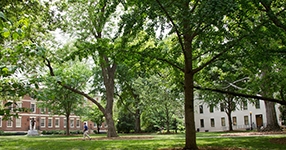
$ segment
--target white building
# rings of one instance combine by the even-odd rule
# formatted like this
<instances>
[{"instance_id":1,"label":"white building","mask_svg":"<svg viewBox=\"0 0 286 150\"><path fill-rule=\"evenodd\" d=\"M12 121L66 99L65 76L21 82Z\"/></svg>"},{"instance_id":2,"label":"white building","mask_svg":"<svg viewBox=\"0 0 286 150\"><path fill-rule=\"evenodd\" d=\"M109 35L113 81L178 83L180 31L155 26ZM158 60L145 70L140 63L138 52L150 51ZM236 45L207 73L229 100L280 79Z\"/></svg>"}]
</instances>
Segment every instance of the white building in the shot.
<instances>
[{"instance_id":1,"label":"white building","mask_svg":"<svg viewBox=\"0 0 286 150\"><path fill-rule=\"evenodd\" d=\"M196 130L200 132L225 131L229 130L229 123L228 117L221 103L221 106L211 107L199 100L195 100L195 122ZM233 127L233 130L243 130L250 129L251 127L251 121L252 123L252 128L255 129L259 128L264 125L265 127L266 121L266 112L265 108L264 101L260 100L255 104L249 103L245 103L244 106L238 106L239 110L237 110L233 111L231 115ZM279 106L277 103L276 107L277 117L279 124L280 125L281 125L281 121L279 118L280 113L278 107Z\"/></svg>"}]
</instances>

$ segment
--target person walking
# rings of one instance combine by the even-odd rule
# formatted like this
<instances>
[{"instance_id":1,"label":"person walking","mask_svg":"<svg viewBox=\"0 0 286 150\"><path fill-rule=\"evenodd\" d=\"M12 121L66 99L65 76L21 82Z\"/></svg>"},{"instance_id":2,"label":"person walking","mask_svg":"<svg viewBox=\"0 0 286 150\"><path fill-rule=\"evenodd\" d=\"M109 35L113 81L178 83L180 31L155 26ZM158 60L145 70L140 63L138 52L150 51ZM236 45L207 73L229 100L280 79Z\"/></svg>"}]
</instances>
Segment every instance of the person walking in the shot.
<instances>
[{"instance_id":1,"label":"person walking","mask_svg":"<svg viewBox=\"0 0 286 150\"><path fill-rule=\"evenodd\" d=\"M88 128L86 124L87 123L84 123L83 134L83 139L84 141L86 137L90 138L88 139L91 140L91 138L88 134Z\"/></svg>"}]
</instances>

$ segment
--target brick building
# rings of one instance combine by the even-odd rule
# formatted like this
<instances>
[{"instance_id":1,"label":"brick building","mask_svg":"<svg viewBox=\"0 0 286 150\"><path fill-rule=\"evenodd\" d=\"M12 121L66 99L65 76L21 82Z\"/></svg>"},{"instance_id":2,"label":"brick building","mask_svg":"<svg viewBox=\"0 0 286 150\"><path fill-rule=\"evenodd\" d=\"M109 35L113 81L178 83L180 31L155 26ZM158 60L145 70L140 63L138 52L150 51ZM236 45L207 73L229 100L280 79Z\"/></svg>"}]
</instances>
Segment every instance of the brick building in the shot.
<instances>
[{"instance_id":1,"label":"brick building","mask_svg":"<svg viewBox=\"0 0 286 150\"><path fill-rule=\"evenodd\" d=\"M24 96L21 100L17 102L17 107L28 108L32 111L25 113L19 113L19 117L18 118L14 117L10 118L12 119L7 121L2 120L2 116L0 116L0 130L6 132L28 132L28 131L31 127L32 118L34 118L34 128L39 131L47 131L62 130L66 130L66 117L63 115L51 115L48 109L44 108L38 108L37 105L37 101L28 96ZM80 119L80 117L73 114L71 114L70 117L69 125L70 127L70 131L81 131L83 128L83 123ZM86 121L92 134L93 130L97 130L97 125L94 123L90 121ZM103 130L105 130L104 125L102 129Z\"/></svg>"}]
</instances>

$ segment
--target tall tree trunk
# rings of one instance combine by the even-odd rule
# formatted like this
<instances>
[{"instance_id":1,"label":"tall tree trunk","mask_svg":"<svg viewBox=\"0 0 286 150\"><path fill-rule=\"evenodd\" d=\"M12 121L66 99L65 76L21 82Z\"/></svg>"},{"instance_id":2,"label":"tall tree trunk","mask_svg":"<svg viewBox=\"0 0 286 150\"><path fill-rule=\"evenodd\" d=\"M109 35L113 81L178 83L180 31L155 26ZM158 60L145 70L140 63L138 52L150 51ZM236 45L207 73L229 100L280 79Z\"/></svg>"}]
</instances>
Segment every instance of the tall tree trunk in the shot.
<instances>
[{"instance_id":1,"label":"tall tree trunk","mask_svg":"<svg viewBox=\"0 0 286 150\"><path fill-rule=\"evenodd\" d=\"M108 126L107 137L116 137L118 136L115 128L115 124L113 118L113 112L114 94L114 80L115 76L116 66L115 64L111 65L109 62L108 58L105 56L103 56L104 63L103 61L101 64L102 74L104 79L104 83L106 90L106 101L107 99L106 107L104 113L106 120L106 122Z\"/></svg>"},{"instance_id":2,"label":"tall tree trunk","mask_svg":"<svg viewBox=\"0 0 286 150\"><path fill-rule=\"evenodd\" d=\"M280 126L278 125L276 113L275 107L275 103L268 101L264 101L265 105L266 113L266 127L261 131L281 131ZM269 80L267 76L268 72L269 72L271 67L267 64L266 63L263 67L262 74L262 83L261 87L262 91L262 96L265 97L272 97L272 93L269 93L272 91L269 91L269 83L268 85Z\"/></svg>"},{"instance_id":3,"label":"tall tree trunk","mask_svg":"<svg viewBox=\"0 0 286 150\"><path fill-rule=\"evenodd\" d=\"M228 117L229 129L229 131L233 131L232 121L231 117L232 111L233 111L235 106L233 104L234 96L230 95L226 95L226 99L227 103L226 113Z\"/></svg>"},{"instance_id":4,"label":"tall tree trunk","mask_svg":"<svg viewBox=\"0 0 286 150\"><path fill-rule=\"evenodd\" d=\"M169 111L168 106L169 105L165 104L166 112L166 123L167 133L170 133L170 122Z\"/></svg>"},{"instance_id":5,"label":"tall tree trunk","mask_svg":"<svg viewBox=\"0 0 286 150\"><path fill-rule=\"evenodd\" d=\"M275 103L267 101L264 101L266 110L266 118L267 122L266 124L266 128L265 128L261 131L281 131L280 127L277 121L276 111L275 107Z\"/></svg>"},{"instance_id":6,"label":"tall tree trunk","mask_svg":"<svg viewBox=\"0 0 286 150\"><path fill-rule=\"evenodd\" d=\"M106 111L105 115L107 126L108 126L107 137L116 137L118 136L116 132L115 126L113 118L113 115L111 113L107 112Z\"/></svg>"},{"instance_id":7,"label":"tall tree trunk","mask_svg":"<svg viewBox=\"0 0 286 150\"><path fill-rule=\"evenodd\" d=\"M140 109L137 107L135 111L135 133L140 133L141 131L141 116Z\"/></svg>"},{"instance_id":8,"label":"tall tree trunk","mask_svg":"<svg viewBox=\"0 0 286 150\"><path fill-rule=\"evenodd\" d=\"M133 111L129 111L133 114L134 114L135 122L135 133L140 133L141 131L141 115L140 104L141 98L140 100L139 95L135 94L133 89L132 91L131 89L132 96L134 97L135 103L135 113L131 112Z\"/></svg>"},{"instance_id":9,"label":"tall tree trunk","mask_svg":"<svg viewBox=\"0 0 286 150\"><path fill-rule=\"evenodd\" d=\"M229 130L229 131L233 131L232 121L231 116L232 112L231 111L227 113L228 118Z\"/></svg>"},{"instance_id":10,"label":"tall tree trunk","mask_svg":"<svg viewBox=\"0 0 286 150\"><path fill-rule=\"evenodd\" d=\"M66 135L70 135L70 130L69 132L70 127L69 129L70 125L69 124L70 120L69 122L70 118L69 115L66 115Z\"/></svg>"},{"instance_id":11,"label":"tall tree trunk","mask_svg":"<svg viewBox=\"0 0 286 150\"><path fill-rule=\"evenodd\" d=\"M196 142L196 134L195 127L194 108L194 97L193 80L193 76L191 72L186 72L185 75L185 114L185 127L186 129L185 140L186 138L184 150L197 150L198 148Z\"/></svg>"}]
</instances>

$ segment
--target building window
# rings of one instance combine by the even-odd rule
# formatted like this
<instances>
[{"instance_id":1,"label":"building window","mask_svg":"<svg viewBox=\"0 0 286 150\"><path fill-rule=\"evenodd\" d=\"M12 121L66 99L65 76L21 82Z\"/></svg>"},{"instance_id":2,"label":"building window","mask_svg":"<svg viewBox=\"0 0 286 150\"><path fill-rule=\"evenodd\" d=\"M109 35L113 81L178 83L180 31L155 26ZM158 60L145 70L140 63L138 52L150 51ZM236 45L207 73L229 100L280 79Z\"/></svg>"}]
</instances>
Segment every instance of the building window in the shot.
<instances>
[{"instance_id":1,"label":"building window","mask_svg":"<svg viewBox=\"0 0 286 150\"><path fill-rule=\"evenodd\" d=\"M64 128L66 128L66 123L67 125L66 121L66 117L64 120Z\"/></svg>"},{"instance_id":2,"label":"building window","mask_svg":"<svg viewBox=\"0 0 286 150\"><path fill-rule=\"evenodd\" d=\"M224 104L225 103L220 103L220 108L221 112L224 112L225 107Z\"/></svg>"},{"instance_id":3,"label":"building window","mask_svg":"<svg viewBox=\"0 0 286 150\"><path fill-rule=\"evenodd\" d=\"M76 122L76 127L79 128L80 126L80 120L77 119Z\"/></svg>"},{"instance_id":4,"label":"building window","mask_svg":"<svg viewBox=\"0 0 286 150\"><path fill-rule=\"evenodd\" d=\"M201 128L204 128L204 119L200 119L200 124Z\"/></svg>"},{"instance_id":5,"label":"building window","mask_svg":"<svg viewBox=\"0 0 286 150\"><path fill-rule=\"evenodd\" d=\"M45 127L45 118L41 118L40 125L41 123L41 127Z\"/></svg>"},{"instance_id":6,"label":"building window","mask_svg":"<svg viewBox=\"0 0 286 150\"><path fill-rule=\"evenodd\" d=\"M226 126L225 122L225 118L223 116L221 119L221 126Z\"/></svg>"},{"instance_id":7,"label":"building window","mask_svg":"<svg viewBox=\"0 0 286 150\"><path fill-rule=\"evenodd\" d=\"M21 127L21 117L17 118L16 119L16 127Z\"/></svg>"},{"instance_id":8,"label":"building window","mask_svg":"<svg viewBox=\"0 0 286 150\"><path fill-rule=\"evenodd\" d=\"M97 124L95 122L94 124L94 128L97 128Z\"/></svg>"},{"instance_id":9,"label":"building window","mask_svg":"<svg viewBox=\"0 0 286 150\"><path fill-rule=\"evenodd\" d=\"M40 108L40 111L43 115L45 112L45 108Z\"/></svg>"},{"instance_id":10,"label":"building window","mask_svg":"<svg viewBox=\"0 0 286 150\"><path fill-rule=\"evenodd\" d=\"M248 116L244 116L244 125L249 125L249 120Z\"/></svg>"},{"instance_id":11,"label":"building window","mask_svg":"<svg viewBox=\"0 0 286 150\"><path fill-rule=\"evenodd\" d=\"M215 120L213 118L209 121L211 121L211 127L215 127Z\"/></svg>"},{"instance_id":12,"label":"building window","mask_svg":"<svg viewBox=\"0 0 286 150\"><path fill-rule=\"evenodd\" d=\"M248 102L243 102L243 110L247 110L247 105L248 107L247 103Z\"/></svg>"},{"instance_id":13,"label":"building window","mask_svg":"<svg viewBox=\"0 0 286 150\"><path fill-rule=\"evenodd\" d=\"M258 99L255 103L255 107L256 109L260 109L260 101Z\"/></svg>"},{"instance_id":14,"label":"building window","mask_svg":"<svg viewBox=\"0 0 286 150\"><path fill-rule=\"evenodd\" d=\"M11 119L10 117L7 121L7 127L12 127L13 125L12 117Z\"/></svg>"},{"instance_id":15,"label":"building window","mask_svg":"<svg viewBox=\"0 0 286 150\"><path fill-rule=\"evenodd\" d=\"M235 127L237 124L237 118L235 117L232 118L233 124Z\"/></svg>"},{"instance_id":16,"label":"building window","mask_svg":"<svg viewBox=\"0 0 286 150\"><path fill-rule=\"evenodd\" d=\"M35 113L36 108L35 110L35 104L31 104L30 109L32 113Z\"/></svg>"},{"instance_id":17,"label":"building window","mask_svg":"<svg viewBox=\"0 0 286 150\"><path fill-rule=\"evenodd\" d=\"M214 112L214 106L211 105L209 110L211 114L212 113Z\"/></svg>"},{"instance_id":18,"label":"building window","mask_svg":"<svg viewBox=\"0 0 286 150\"><path fill-rule=\"evenodd\" d=\"M48 118L48 127L51 128L52 126L52 118Z\"/></svg>"},{"instance_id":19,"label":"building window","mask_svg":"<svg viewBox=\"0 0 286 150\"><path fill-rule=\"evenodd\" d=\"M70 119L70 127L73 128L74 128L74 119L72 119L74 118Z\"/></svg>"},{"instance_id":20,"label":"building window","mask_svg":"<svg viewBox=\"0 0 286 150\"><path fill-rule=\"evenodd\" d=\"M2 117L0 115L0 127L2 127Z\"/></svg>"},{"instance_id":21,"label":"building window","mask_svg":"<svg viewBox=\"0 0 286 150\"><path fill-rule=\"evenodd\" d=\"M56 118L55 121L55 127L59 127L60 123L60 122L59 118Z\"/></svg>"},{"instance_id":22,"label":"building window","mask_svg":"<svg viewBox=\"0 0 286 150\"><path fill-rule=\"evenodd\" d=\"M203 105L199 105L199 108L200 114L203 114Z\"/></svg>"}]
</instances>

